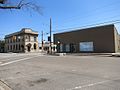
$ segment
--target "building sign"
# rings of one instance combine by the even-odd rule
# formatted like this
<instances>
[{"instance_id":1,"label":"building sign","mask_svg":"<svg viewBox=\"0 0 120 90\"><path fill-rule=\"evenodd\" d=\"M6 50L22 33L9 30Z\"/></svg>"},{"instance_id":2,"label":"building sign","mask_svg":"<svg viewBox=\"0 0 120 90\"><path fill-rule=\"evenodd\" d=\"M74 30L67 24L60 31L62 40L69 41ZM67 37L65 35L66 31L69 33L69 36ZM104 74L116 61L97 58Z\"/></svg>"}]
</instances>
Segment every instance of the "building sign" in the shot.
<instances>
[{"instance_id":1,"label":"building sign","mask_svg":"<svg viewBox=\"0 0 120 90\"><path fill-rule=\"evenodd\" d=\"M79 46L80 51L94 51L93 44L93 42L81 42L80 41Z\"/></svg>"}]
</instances>

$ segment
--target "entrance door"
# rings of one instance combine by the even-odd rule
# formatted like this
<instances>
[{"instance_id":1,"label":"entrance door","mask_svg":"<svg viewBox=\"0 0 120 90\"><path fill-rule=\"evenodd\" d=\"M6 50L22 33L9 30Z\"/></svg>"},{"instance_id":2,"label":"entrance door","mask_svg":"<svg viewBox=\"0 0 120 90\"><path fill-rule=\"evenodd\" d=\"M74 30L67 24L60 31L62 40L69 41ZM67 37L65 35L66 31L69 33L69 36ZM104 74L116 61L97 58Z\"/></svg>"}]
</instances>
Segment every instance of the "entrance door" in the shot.
<instances>
[{"instance_id":1,"label":"entrance door","mask_svg":"<svg viewBox=\"0 0 120 90\"><path fill-rule=\"evenodd\" d=\"M27 46L28 50L29 53L30 51L30 46Z\"/></svg>"},{"instance_id":2,"label":"entrance door","mask_svg":"<svg viewBox=\"0 0 120 90\"><path fill-rule=\"evenodd\" d=\"M31 43L30 43L26 45L27 47L27 51L30 52L31 50L31 45L32 47Z\"/></svg>"}]
</instances>

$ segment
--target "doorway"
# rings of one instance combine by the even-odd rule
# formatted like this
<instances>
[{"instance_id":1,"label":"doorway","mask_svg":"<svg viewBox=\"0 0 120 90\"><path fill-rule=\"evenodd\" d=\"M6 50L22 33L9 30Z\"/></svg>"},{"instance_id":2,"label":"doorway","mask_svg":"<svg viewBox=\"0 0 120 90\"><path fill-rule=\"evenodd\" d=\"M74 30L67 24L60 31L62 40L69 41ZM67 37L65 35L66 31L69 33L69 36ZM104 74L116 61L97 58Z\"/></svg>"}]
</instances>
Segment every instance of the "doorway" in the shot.
<instances>
[{"instance_id":1,"label":"doorway","mask_svg":"<svg viewBox=\"0 0 120 90\"><path fill-rule=\"evenodd\" d=\"M27 46L27 49L29 53L30 51L30 46Z\"/></svg>"},{"instance_id":2,"label":"doorway","mask_svg":"<svg viewBox=\"0 0 120 90\"><path fill-rule=\"evenodd\" d=\"M27 51L30 52L31 50L31 45L32 47L31 43L30 43L26 45L27 47Z\"/></svg>"}]
</instances>

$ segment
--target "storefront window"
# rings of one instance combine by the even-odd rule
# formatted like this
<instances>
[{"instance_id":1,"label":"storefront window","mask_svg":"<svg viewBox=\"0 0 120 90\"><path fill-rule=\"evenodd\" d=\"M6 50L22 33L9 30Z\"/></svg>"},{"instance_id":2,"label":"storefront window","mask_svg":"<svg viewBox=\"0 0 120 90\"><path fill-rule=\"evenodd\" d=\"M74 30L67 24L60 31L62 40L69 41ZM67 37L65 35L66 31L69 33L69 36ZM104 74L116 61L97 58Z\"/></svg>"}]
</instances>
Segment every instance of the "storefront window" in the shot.
<instances>
[{"instance_id":1,"label":"storefront window","mask_svg":"<svg viewBox=\"0 0 120 90\"><path fill-rule=\"evenodd\" d=\"M79 47L81 52L82 51L94 51L93 46L93 42L80 42Z\"/></svg>"}]
</instances>

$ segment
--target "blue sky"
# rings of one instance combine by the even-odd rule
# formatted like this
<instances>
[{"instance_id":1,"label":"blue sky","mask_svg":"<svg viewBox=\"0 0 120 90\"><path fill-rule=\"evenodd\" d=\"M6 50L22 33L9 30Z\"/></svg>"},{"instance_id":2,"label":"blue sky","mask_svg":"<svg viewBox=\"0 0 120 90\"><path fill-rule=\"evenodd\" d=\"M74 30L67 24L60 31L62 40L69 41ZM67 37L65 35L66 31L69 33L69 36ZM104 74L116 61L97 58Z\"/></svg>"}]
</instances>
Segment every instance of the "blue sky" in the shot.
<instances>
[{"instance_id":1,"label":"blue sky","mask_svg":"<svg viewBox=\"0 0 120 90\"><path fill-rule=\"evenodd\" d=\"M70 29L67 28L71 28L76 29L76 27L80 27L93 24L111 21L118 20L120 20L120 10L119 8L120 4L120 0L33 0L36 4L41 6L42 8L43 15L42 16L36 12L25 10L0 10L0 32L0 38L4 38L4 35L18 31L19 31L23 28L31 28L34 30L39 32L39 42L41 39L41 32L43 29L44 33L49 33L49 22L50 16L52 19L52 27L53 33L61 32L65 31L69 31ZM120 26L119 22L116 26L118 30L119 33L120 31ZM44 34L44 39L47 40L47 36L48 35ZM12 2L17 0L11 0ZM30 1L32 0L28 0L26 1Z\"/></svg>"}]
</instances>

